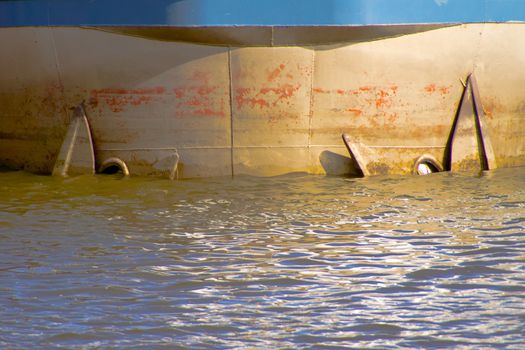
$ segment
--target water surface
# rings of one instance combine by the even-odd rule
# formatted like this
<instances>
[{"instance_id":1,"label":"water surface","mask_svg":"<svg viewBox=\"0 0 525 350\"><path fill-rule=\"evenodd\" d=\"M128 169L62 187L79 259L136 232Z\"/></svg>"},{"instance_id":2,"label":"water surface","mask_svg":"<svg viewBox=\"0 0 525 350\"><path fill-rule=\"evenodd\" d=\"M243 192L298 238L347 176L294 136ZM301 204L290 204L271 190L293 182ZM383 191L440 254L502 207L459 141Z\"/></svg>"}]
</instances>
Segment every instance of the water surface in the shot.
<instances>
[{"instance_id":1,"label":"water surface","mask_svg":"<svg viewBox=\"0 0 525 350\"><path fill-rule=\"evenodd\" d=\"M0 172L0 348L14 349L45 348L89 349L94 348L280 349L397 348L525 349L525 169L503 169L478 175L441 173L423 177L379 177L364 179L294 175L272 178L248 177L179 181L143 178L120 179L113 176L85 176L63 179L12 172Z\"/></svg>"}]
</instances>

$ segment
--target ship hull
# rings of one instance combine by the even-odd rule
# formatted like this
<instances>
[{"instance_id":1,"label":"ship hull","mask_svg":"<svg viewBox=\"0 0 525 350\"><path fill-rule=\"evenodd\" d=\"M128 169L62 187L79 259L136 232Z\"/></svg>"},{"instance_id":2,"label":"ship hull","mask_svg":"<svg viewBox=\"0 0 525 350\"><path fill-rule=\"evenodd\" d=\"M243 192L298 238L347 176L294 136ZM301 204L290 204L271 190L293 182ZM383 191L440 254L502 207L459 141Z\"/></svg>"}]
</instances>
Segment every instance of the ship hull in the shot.
<instances>
[{"instance_id":1,"label":"ship hull","mask_svg":"<svg viewBox=\"0 0 525 350\"><path fill-rule=\"evenodd\" d=\"M0 28L0 42L3 52L0 58L0 165L40 173L52 173L76 106L83 106L92 136L96 170L108 159L120 159L126 164L131 175L163 175L171 165L164 161L177 153L177 178L241 175L273 176L293 172L336 175L359 175L359 170L340 137L344 132L374 151L374 159L368 159L375 174L406 174L414 171L414 162L423 155L429 155L441 162L447 159L447 148L468 75L475 74L498 167L525 166L525 95L522 88L525 84L525 23L484 23L410 28L390 27L374 28L382 35L367 33L359 37L343 34L334 40L299 35L297 30L283 28L281 36L260 37L256 43L250 43L250 35L241 38L234 28L223 28L220 36L207 43L209 35L148 28L12 27Z\"/></svg>"}]
</instances>

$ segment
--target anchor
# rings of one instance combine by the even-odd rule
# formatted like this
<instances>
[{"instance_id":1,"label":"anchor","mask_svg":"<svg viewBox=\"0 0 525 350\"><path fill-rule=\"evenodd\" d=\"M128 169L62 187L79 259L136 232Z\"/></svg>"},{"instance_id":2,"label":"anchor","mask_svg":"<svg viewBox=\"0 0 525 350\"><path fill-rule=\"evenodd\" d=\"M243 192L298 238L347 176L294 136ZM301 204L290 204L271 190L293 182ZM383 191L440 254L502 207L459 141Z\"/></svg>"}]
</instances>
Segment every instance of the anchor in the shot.
<instances>
[{"instance_id":1,"label":"anchor","mask_svg":"<svg viewBox=\"0 0 525 350\"><path fill-rule=\"evenodd\" d=\"M413 173L424 175L436 172L447 171L457 172L462 171L478 171L489 170L497 168L497 164L484 111L481 102L477 82L472 73L466 79L462 96L445 149L443 167L436 159L429 155L422 155L414 161ZM345 145L360 172L365 176L376 175L370 166L371 162L378 160L377 155L373 148L353 139L348 134L343 133L342 138Z\"/></svg>"},{"instance_id":2,"label":"anchor","mask_svg":"<svg viewBox=\"0 0 525 350\"><path fill-rule=\"evenodd\" d=\"M91 135L90 126L82 103L73 109L73 117L65 136L58 156L53 168L52 175L65 177L73 175L92 175L96 174L95 167L96 160L93 140ZM176 148L168 150L151 150L154 154L152 162L152 167L157 175L173 180L178 179L181 166L180 157ZM120 172L125 176L129 176L131 171L126 162L115 155L113 155L106 159L99 159L100 165L97 173L107 173ZM135 150L132 152L151 151L147 149L143 150Z\"/></svg>"},{"instance_id":3,"label":"anchor","mask_svg":"<svg viewBox=\"0 0 525 350\"><path fill-rule=\"evenodd\" d=\"M95 158L92 138L89 125L83 105L81 104L74 108L73 117L66 134L52 172L55 177L57 175L65 177L69 175L91 174L95 174Z\"/></svg>"},{"instance_id":4,"label":"anchor","mask_svg":"<svg viewBox=\"0 0 525 350\"><path fill-rule=\"evenodd\" d=\"M445 151L444 163L447 170L454 172L459 171L474 171L496 169L497 165L486 120L485 114L480 101L478 86L475 77L471 74L467 78L459 109L456 115Z\"/></svg>"}]
</instances>

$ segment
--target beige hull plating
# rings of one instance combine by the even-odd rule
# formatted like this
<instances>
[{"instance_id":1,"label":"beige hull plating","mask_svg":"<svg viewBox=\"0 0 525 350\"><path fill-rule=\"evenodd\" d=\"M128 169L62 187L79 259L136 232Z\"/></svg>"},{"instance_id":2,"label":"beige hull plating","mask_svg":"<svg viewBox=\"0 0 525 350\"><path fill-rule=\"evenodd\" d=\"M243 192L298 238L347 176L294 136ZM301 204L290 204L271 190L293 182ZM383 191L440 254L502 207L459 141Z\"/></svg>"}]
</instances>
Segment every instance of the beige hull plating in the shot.
<instances>
[{"instance_id":1,"label":"beige hull plating","mask_svg":"<svg viewBox=\"0 0 525 350\"><path fill-rule=\"evenodd\" d=\"M5 28L0 30L0 165L42 173L51 173L73 115L72 109L83 102L91 131L97 169L108 159L117 158L125 162L131 175L164 174L169 166L164 160L178 154L178 178L248 174L266 176L295 172L339 175L357 173L341 138L343 132L374 150L373 168L377 173L412 173L415 160L425 153L443 161L447 142L468 75L475 73L498 167L525 166L525 24L473 24L445 28L380 40L324 46L238 47L204 45L149 39L91 29L73 28Z\"/></svg>"}]
</instances>

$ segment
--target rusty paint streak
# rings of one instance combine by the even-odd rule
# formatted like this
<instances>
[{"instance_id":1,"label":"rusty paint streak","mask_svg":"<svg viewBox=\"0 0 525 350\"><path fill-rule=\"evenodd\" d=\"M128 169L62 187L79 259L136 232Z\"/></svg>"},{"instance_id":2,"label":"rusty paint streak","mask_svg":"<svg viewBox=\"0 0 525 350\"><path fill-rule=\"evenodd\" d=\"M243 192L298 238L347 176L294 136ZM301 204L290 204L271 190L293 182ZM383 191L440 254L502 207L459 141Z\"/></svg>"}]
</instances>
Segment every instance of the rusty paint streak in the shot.
<instances>
[{"instance_id":1,"label":"rusty paint streak","mask_svg":"<svg viewBox=\"0 0 525 350\"><path fill-rule=\"evenodd\" d=\"M357 117L362 115L363 111L359 109L349 108L347 109L346 110L346 111L352 113Z\"/></svg>"},{"instance_id":2,"label":"rusty paint streak","mask_svg":"<svg viewBox=\"0 0 525 350\"><path fill-rule=\"evenodd\" d=\"M292 86L294 85L286 84L281 85L281 86L273 88L261 88L256 96L262 95L266 95L270 93L273 93L277 98L277 100L272 103L274 107L278 102L291 97L299 90L300 86L301 85Z\"/></svg>"},{"instance_id":3,"label":"rusty paint streak","mask_svg":"<svg viewBox=\"0 0 525 350\"><path fill-rule=\"evenodd\" d=\"M177 99L175 105L177 109L175 113L176 117L194 116L203 117L225 117L224 106L224 101L225 97L217 98L213 95L219 87L215 86L210 86L206 85L204 86L192 86L172 89Z\"/></svg>"},{"instance_id":4,"label":"rusty paint streak","mask_svg":"<svg viewBox=\"0 0 525 350\"><path fill-rule=\"evenodd\" d=\"M504 105L495 97L486 97L483 102L483 109L488 119L492 120L495 114L501 113L505 113L506 109ZM525 114L525 103L521 103L517 108L515 112L517 114Z\"/></svg>"},{"instance_id":5,"label":"rusty paint streak","mask_svg":"<svg viewBox=\"0 0 525 350\"><path fill-rule=\"evenodd\" d=\"M132 89L116 88L108 88L92 90L93 95L131 95L129 94L136 95L158 95L163 94L167 91L164 87L155 87L151 88Z\"/></svg>"},{"instance_id":6,"label":"rusty paint streak","mask_svg":"<svg viewBox=\"0 0 525 350\"><path fill-rule=\"evenodd\" d=\"M393 84L390 88L393 94L396 95L397 95L398 87L397 85Z\"/></svg>"},{"instance_id":7,"label":"rusty paint streak","mask_svg":"<svg viewBox=\"0 0 525 350\"><path fill-rule=\"evenodd\" d=\"M426 92L431 93L432 93L436 91L436 85L434 84L430 84L426 86L425 85L424 89Z\"/></svg>"},{"instance_id":8,"label":"rusty paint streak","mask_svg":"<svg viewBox=\"0 0 525 350\"><path fill-rule=\"evenodd\" d=\"M183 103L179 103L178 106L185 106L183 105L190 106L202 106L202 101L195 97L192 97Z\"/></svg>"},{"instance_id":9,"label":"rusty paint streak","mask_svg":"<svg viewBox=\"0 0 525 350\"><path fill-rule=\"evenodd\" d=\"M183 98L186 94L186 89L180 88L175 88L174 87L173 92L177 98Z\"/></svg>"},{"instance_id":10,"label":"rusty paint streak","mask_svg":"<svg viewBox=\"0 0 525 350\"><path fill-rule=\"evenodd\" d=\"M260 98L248 97L251 93L252 89L250 88L237 88L236 91L235 98L238 108L241 108L248 104L251 108L255 108L257 106L261 108L270 107L269 103L265 100Z\"/></svg>"},{"instance_id":11,"label":"rusty paint streak","mask_svg":"<svg viewBox=\"0 0 525 350\"><path fill-rule=\"evenodd\" d=\"M438 88L440 89L439 90L442 95L448 94L450 91L450 87L442 86Z\"/></svg>"},{"instance_id":12,"label":"rusty paint streak","mask_svg":"<svg viewBox=\"0 0 525 350\"><path fill-rule=\"evenodd\" d=\"M200 83L193 86L189 86L173 88L169 91L163 86L156 87L135 89L115 88L108 88L91 90L88 102L90 107L94 109L98 109L100 114L101 104L107 106L112 112L117 113L123 112L130 107L142 106L158 102L174 100L176 109L175 116L201 116L222 117L225 115L224 111L224 97L214 95L218 89L218 86L211 86L207 83L209 78L207 73L201 72L193 72L191 79Z\"/></svg>"},{"instance_id":13,"label":"rusty paint streak","mask_svg":"<svg viewBox=\"0 0 525 350\"><path fill-rule=\"evenodd\" d=\"M321 88L315 87L312 89L314 93L324 93L322 94L331 93L329 92L331 91L327 90Z\"/></svg>"},{"instance_id":14,"label":"rusty paint streak","mask_svg":"<svg viewBox=\"0 0 525 350\"><path fill-rule=\"evenodd\" d=\"M110 109L112 111L116 113L124 111L127 106L137 106L149 104L157 98L157 96L165 94L166 89L163 87L155 87L151 88L132 89L116 88L95 89L91 91L89 101L90 107L94 108L98 106L100 102L105 103Z\"/></svg>"},{"instance_id":15,"label":"rusty paint streak","mask_svg":"<svg viewBox=\"0 0 525 350\"><path fill-rule=\"evenodd\" d=\"M383 108L388 105L388 106L391 104L388 98L389 97L389 93L383 90L379 90L376 95L376 97L375 104L376 108Z\"/></svg>"},{"instance_id":16,"label":"rusty paint streak","mask_svg":"<svg viewBox=\"0 0 525 350\"><path fill-rule=\"evenodd\" d=\"M341 111L351 113L357 117L365 114L365 109L370 124L376 127L385 127L386 124L394 124L400 117L395 113L389 113L389 109L398 101L394 100L397 95L399 88L397 84L391 84L383 88L375 86L361 86L355 89L327 89L320 87L315 87L311 90L315 93L336 95L344 97L348 96L350 97L355 96L360 100L351 99L351 105Z\"/></svg>"},{"instance_id":17,"label":"rusty paint streak","mask_svg":"<svg viewBox=\"0 0 525 350\"><path fill-rule=\"evenodd\" d=\"M432 94L438 92L440 95L444 96L450 93L451 85L447 86L444 85L440 86L437 85L433 83L429 84L424 87L424 91L430 94Z\"/></svg>"},{"instance_id":18,"label":"rusty paint streak","mask_svg":"<svg viewBox=\"0 0 525 350\"><path fill-rule=\"evenodd\" d=\"M300 88L300 85L283 84L276 87L266 87L258 89L252 88L237 88L235 91L235 99L238 109L247 106L253 108L257 107L262 108L276 107L279 104L293 97Z\"/></svg>"},{"instance_id":19,"label":"rusty paint streak","mask_svg":"<svg viewBox=\"0 0 525 350\"><path fill-rule=\"evenodd\" d=\"M330 94L336 94L342 96L347 95L352 96L361 95L370 96L372 93L374 98L373 100L368 100L370 105L374 103L376 104L376 107L381 107L387 102L385 98L397 95L398 87L397 85L393 85L389 87L390 92L387 91L387 89L379 89L378 87L366 86L362 86L357 89L335 89L331 90L325 89L319 87L315 87L311 90L315 93Z\"/></svg>"},{"instance_id":20,"label":"rusty paint streak","mask_svg":"<svg viewBox=\"0 0 525 350\"><path fill-rule=\"evenodd\" d=\"M275 80L281 74L285 67L285 65L284 64L280 64L279 67L275 68L275 69L268 73L267 80L269 82L271 82Z\"/></svg>"}]
</instances>

